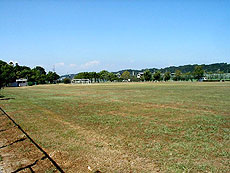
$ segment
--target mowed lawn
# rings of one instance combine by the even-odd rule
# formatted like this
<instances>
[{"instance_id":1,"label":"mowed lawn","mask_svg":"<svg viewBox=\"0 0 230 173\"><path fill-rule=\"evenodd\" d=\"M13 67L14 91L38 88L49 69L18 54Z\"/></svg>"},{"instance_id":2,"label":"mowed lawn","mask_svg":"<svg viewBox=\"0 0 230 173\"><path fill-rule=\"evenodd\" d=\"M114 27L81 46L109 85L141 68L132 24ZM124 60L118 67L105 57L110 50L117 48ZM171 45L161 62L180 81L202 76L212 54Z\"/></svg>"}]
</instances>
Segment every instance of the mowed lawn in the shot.
<instances>
[{"instance_id":1,"label":"mowed lawn","mask_svg":"<svg viewBox=\"0 0 230 173\"><path fill-rule=\"evenodd\" d=\"M1 95L16 99L4 100L0 100L1 107L10 115L47 151L51 154L66 172L88 172L88 165L94 170L99 170L103 172L187 172L230 172L230 83L226 82L220 83L178 82L163 82L161 83L120 83L81 85L45 85L17 88L6 88L1 91Z\"/></svg>"}]
</instances>

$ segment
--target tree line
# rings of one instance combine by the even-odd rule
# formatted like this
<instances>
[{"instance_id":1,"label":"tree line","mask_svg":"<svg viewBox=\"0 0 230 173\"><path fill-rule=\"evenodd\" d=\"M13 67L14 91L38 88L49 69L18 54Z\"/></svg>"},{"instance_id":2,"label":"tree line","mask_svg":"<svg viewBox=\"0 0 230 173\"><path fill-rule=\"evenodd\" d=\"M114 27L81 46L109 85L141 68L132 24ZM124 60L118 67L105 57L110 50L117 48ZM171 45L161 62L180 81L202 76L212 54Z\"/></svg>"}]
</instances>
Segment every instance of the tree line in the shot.
<instances>
[{"instance_id":1,"label":"tree line","mask_svg":"<svg viewBox=\"0 0 230 173\"><path fill-rule=\"evenodd\" d=\"M158 68L153 68L138 70L129 69L125 70L118 71L119 73L123 73L125 71L129 71L131 74L134 70L135 73L142 72L148 70L150 70L150 72L155 73L156 71L160 71L162 73L168 72L175 73L176 70L178 70L182 72L184 74L188 73L188 74L193 72L194 71L196 66L202 66L203 70L207 73L213 74L218 73L230 73L230 64L224 63L216 63L212 64L207 64L209 65L204 64L198 65L198 64L178 66L172 66L164 68L156 69Z\"/></svg>"},{"instance_id":2,"label":"tree line","mask_svg":"<svg viewBox=\"0 0 230 173\"><path fill-rule=\"evenodd\" d=\"M193 69L193 71L186 72L182 71L177 68L172 73L172 67L169 67L171 71L164 71L155 69L146 69L141 76L137 77L137 71L134 71L136 75L131 75L131 70L120 71L120 73L111 72L104 70L97 72L81 72L74 76L75 79L88 79L92 82L101 82L112 81L110 82L118 81L116 82L129 81L137 82L140 81L166 81L171 80L178 81L183 80L187 81L195 79L198 80L204 76L204 65L197 65L191 68L191 65L184 66L185 67L189 67L190 70ZM40 84L52 83L56 83L60 77L57 73L49 71L47 74L45 70L42 66L37 66L31 69L30 67L25 66L21 66L18 64L13 64L11 61L9 64L1 60L0 61L0 88L6 86L16 81L16 79L23 78L27 79L29 85ZM216 64L206 66L206 68L213 66L216 68L220 66L225 67L229 65L225 63L219 63L218 65ZM61 82L67 83L71 83L71 78L66 78Z\"/></svg>"},{"instance_id":3,"label":"tree line","mask_svg":"<svg viewBox=\"0 0 230 173\"><path fill-rule=\"evenodd\" d=\"M116 81L120 81L123 79L121 78L120 78L115 74L111 72L105 71L107 70L103 70L97 73L98 72L81 72L74 76L74 79L88 79L92 82L105 82L109 81L111 82ZM72 79L66 78L64 79L64 83L70 83Z\"/></svg>"},{"instance_id":4,"label":"tree line","mask_svg":"<svg viewBox=\"0 0 230 173\"><path fill-rule=\"evenodd\" d=\"M202 67L203 66L196 66L193 72L186 73L182 73L180 70L176 70L175 73L168 72L162 73L160 71L156 71L153 73L149 70L145 70L141 76L137 77L137 75L131 75L130 71L125 71L124 70L122 74L118 73L110 72L103 70L97 73L98 72L81 72L74 76L74 79L88 79L92 82L105 82L109 81L112 82L117 81L115 82L130 81L136 82L141 81L167 81L171 79L171 80L178 81L185 80L187 81L195 79L198 80L204 76L204 71ZM65 77L64 82L65 83L70 83L72 79L66 78Z\"/></svg>"},{"instance_id":5,"label":"tree line","mask_svg":"<svg viewBox=\"0 0 230 173\"><path fill-rule=\"evenodd\" d=\"M17 63L13 64L15 63L10 62L9 64L1 60L0 61L0 88L7 86L11 83L15 82L17 80L15 79L26 78L27 80L29 85L39 84L54 83L61 77L55 72L51 72L50 70L47 74L44 68L40 66L36 66L36 67L31 69L30 67L25 66L21 66Z\"/></svg>"},{"instance_id":6,"label":"tree line","mask_svg":"<svg viewBox=\"0 0 230 173\"><path fill-rule=\"evenodd\" d=\"M149 70L145 70L143 74L139 79L141 81L167 81L171 79L171 80L178 81L182 81L197 80L201 79L204 75L204 71L202 66L196 66L193 72L183 73L179 70L176 70L175 73L172 73L167 71L164 73L158 70L153 73ZM127 71L123 72L130 75L131 74Z\"/></svg>"}]
</instances>

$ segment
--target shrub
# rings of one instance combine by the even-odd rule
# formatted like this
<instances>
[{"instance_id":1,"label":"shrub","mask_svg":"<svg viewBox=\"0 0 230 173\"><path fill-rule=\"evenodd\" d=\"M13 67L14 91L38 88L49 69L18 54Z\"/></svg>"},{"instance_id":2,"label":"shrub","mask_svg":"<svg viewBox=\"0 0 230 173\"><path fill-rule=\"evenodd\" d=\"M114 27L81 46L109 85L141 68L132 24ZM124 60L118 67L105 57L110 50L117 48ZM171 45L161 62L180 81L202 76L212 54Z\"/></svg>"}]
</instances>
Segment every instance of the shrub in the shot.
<instances>
[{"instance_id":1,"label":"shrub","mask_svg":"<svg viewBox=\"0 0 230 173\"><path fill-rule=\"evenodd\" d=\"M70 78L66 78L63 80L64 84L67 84L71 83L71 79Z\"/></svg>"},{"instance_id":2,"label":"shrub","mask_svg":"<svg viewBox=\"0 0 230 173\"><path fill-rule=\"evenodd\" d=\"M33 84L33 82L28 82L28 86L32 86Z\"/></svg>"}]
</instances>

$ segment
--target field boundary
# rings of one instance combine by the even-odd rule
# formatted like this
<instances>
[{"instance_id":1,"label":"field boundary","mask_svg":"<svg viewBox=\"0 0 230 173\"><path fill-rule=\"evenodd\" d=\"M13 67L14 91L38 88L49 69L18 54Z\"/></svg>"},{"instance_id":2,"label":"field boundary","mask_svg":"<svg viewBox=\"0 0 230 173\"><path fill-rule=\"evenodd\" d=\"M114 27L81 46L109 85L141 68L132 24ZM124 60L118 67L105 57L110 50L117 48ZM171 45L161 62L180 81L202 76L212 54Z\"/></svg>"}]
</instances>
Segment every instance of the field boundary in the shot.
<instances>
[{"instance_id":1,"label":"field boundary","mask_svg":"<svg viewBox=\"0 0 230 173\"><path fill-rule=\"evenodd\" d=\"M1 115L5 115L8 119L12 121L17 128L27 137L34 146L44 154L44 157L41 159L47 158L55 167L59 172L64 173L64 172L60 166L50 157L48 153L43 150L31 137L23 130L21 126L16 123L13 118L11 118L0 106L0 110L3 114ZM17 173L20 170L16 170ZM31 168L31 167L29 164L28 166ZM35 163L36 165L36 162Z\"/></svg>"}]
</instances>

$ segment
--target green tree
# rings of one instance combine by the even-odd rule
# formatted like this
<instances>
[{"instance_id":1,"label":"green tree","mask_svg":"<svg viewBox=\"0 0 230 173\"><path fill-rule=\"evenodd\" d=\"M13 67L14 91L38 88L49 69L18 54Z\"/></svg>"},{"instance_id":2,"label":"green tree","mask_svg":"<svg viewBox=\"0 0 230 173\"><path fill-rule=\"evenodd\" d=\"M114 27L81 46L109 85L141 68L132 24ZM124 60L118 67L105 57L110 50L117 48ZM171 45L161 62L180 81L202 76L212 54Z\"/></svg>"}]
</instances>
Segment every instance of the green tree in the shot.
<instances>
[{"instance_id":1,"label":"green tree","mask_svg":"<svg viewBox=\"0 0 230 173\"><path fill-rule=\"evenodd\" d=\"M128 71L124 71L121 76L122 79L126 80L130 79L130 72Z\"/></svg>"},{"instance_id":2,"label":"green tree","mask_svg":"<svg viewBox=\"0 0 230 173\"><path fill-rule=\"evenodd\" d=\"M102 70L102 71L98 73L100 79L104 81L108 81L109 79L109 72L105 70Z\"/></svg>"},{"instance_id":3,"label":"green tree","mask_svg":"<svg viewBox=\"0 0 230 173\"><path fill-rule=\"evenodd\" d=\"M49 71L46 76L47 81L50 83L54 83L61 77L55 72L53 72Z\"/></svg>"},{"instance_id":4,"label":"green tree","mask_svg":"<svg viewBox=\"0 0 230 173\"><path fill-rule=\"evenodd\" d=\"M96 72L89 72L88 75L91 82L93 82L93 78L95 82L96 80Z\"/></svg>"},{"instance_id":5,"label":"green tree","mask_svg":"<svg viewBox=\"0 0 230 173\"><path fill-rule=\"evenodd\" d=\"M34 68L31 70L29 67L25 66L20 66L17 62L14 66L13 62L11 62L8 64L5 62L0 60L0 88L16 81L16 79L22 78L26 78L27 79L29 83L33 84L34 83L39 84L43 84L47 82L48 80L51 84L52 83L60 77L57 73L53 72L50 72L46 75L45 69L42 67L38 66Z\"/></svg>"},{"instance_id":6,"label":"green tree","mask_svg":"<svg viewBox=\"0 0 230 173\"><path fill-rule=\"evenodd\" d=\"M169 72L165 72L164 75L164 81L166 81L170 80L171 76L171 73Z\"/></svg>"},{"instance_id":7,"label":"green tree","mask_svg":"<svg viewBox=\"0 0 230 173\"><path fill-rule=\"evenodd\" d=\"M0 65L0 81L1 79L0 83L1 87L6 86L10 83L13 82L15 82L16 78L14 71L14 67L6 63L7 64L4 64Z\"/></svg>"},{"instance_id":8,"label":"green tree","mask_svg":"<svg viewBox=\"0 0 230 173\"><path fill-rule=\"evenodd\" d=\"M193 79L191 72L188 72L183 75L185 80L188 81Z\"/></svg>"},{"instance_id":9,"label":"green tree","mask_svg":"<svg viewBox=\"0 0 230 173\"><path fill-rule=\"evenodd\" d=\"M144 81L145 80L143 74L140 78L140 79L143 83Z\"/></svg>"},{"instance_id":10,"label":"green tree","mask_svg":"<svg viewBox=\"0 0 230 173\"><path fill-rule=\"evenodd\" d=\"M43 74L46 75L45 69L44 68L40 66L37 66L34 68L37 72L38 70L41 76Z\"/></svg>"},{"instance_id":11,"label":"green tree","mask_svg":"<svg viewBox=\"0 0 230 173\"><path fill-rule=\"evenodd\" d=\"M204 75L204 71L202 67L203 66L196 66L193 72L193 74L194 78L198 80L202 78Z\"/></svg>"},{"instance_id":12,"label":"green tree","mask_svg":"<svg viewBox=\"0 0 230 173\"><path fill-rule=\"evenodd\" d=\"M90 79L90 74L87 72L82 72L80 73L79 73L73 78L78 79Z\"/></svg>"},{"instance_id":13,"label":"green tree","mask_svg":"<svg viewBox=\"0 0 230 173\"><path fill-rule=\"evenodd\" d=\"M144 74L144 80L146 81L150 81L152 78L152 72L151 74L150 70L146 70L146 72L145 70L143 76Z\"/></svg>"},{"instance_id":14,"label":"green tree","mask_svg":"<svg viewBox=\"0 0 230 173\"><path fill-rule=\"evenodd\" d=\"M7 73L5 73L5 69L8 65L9 66L6 62L0 60L0 89L4 87L6 85L7 81L6 76L7 78L6 74L7 76Z\"/></svg>"},{"instance_id":15,"label":"green tree","mask_svg":"<svg viewBox=\"0 0 230 173\"><path fill-rule=\"evenodd\" d=\"M118 80L118 78L114 73L110 72L108 75L109 81L112 81L110 82L117 80Z\"/></svg>"},{"instance_id":16,"label":"green tree","mask_svg":"<svg viewBox=\"0 0 230 173\"><path fill-rule=\"evenodd\" d=\"M64 84L68 84L71 83L71 79L70 78L66 78L64 79L63 80Z\"/></svg>"},{"instance_id":17,"label":"green tree","mask_svg":"<svg viewBox=\"0 0 230 173\"><path fill-rule=\"evenodd\" d=\"M136 77L138 76L131 76L131 78L130 78L132 82L137 82L141 80Z\"/></svg>"},{"instance_id":18,"label":"green tree","mask_svg":"<svg viewBox=\"0 0 230 173\"><path fill-rule=\"evenodd\" d=\"M160 81L161 79L161 72L160 71L156 71L153 75L154 80L156 81Z\"/></svg>"},{"instance_id":19,"label":"green tree","mask_svg":"<svg viewBox=\"0 0 230 173\"><path fill-rule=\"evenodd\" d=\"M182 76L182 72L180 70L176 70L175 73L175 75L174 80L177 81L181 80Z\"/></svg>"},{"instance_id":20,"label":"green tree","mask_svg":"<svg viewBox=\"0 0 230 173\"><path fill-rule=\"evenodd\" d=\"M32 69L32 75L30 80L32 81L30 82L36 82L38 84L45 84L46 82L46 73L43 67L38 66Z\"/></svg>"}]
</instances>

